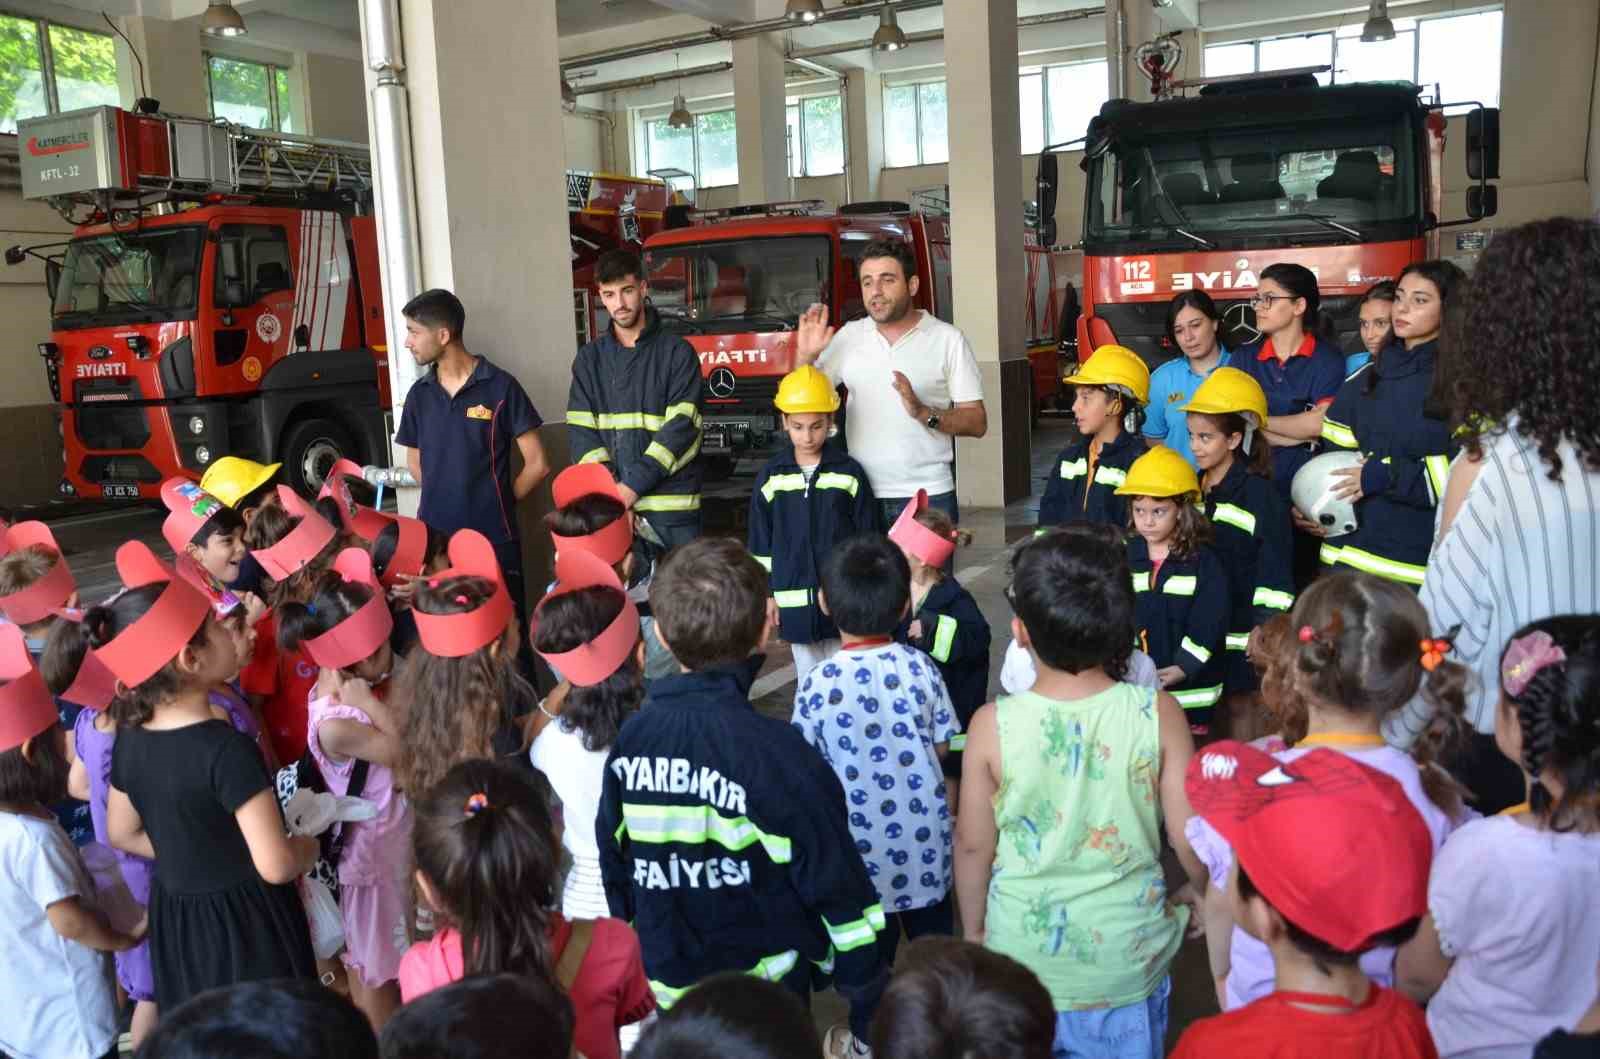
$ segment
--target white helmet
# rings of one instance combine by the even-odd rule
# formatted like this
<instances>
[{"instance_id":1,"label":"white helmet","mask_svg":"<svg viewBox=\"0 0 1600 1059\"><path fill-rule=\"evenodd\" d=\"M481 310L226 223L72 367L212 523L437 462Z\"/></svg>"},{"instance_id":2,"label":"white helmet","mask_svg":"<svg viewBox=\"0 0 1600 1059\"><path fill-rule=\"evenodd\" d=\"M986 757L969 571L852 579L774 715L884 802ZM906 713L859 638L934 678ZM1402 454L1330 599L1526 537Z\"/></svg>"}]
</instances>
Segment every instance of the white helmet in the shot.
<instances>
[{"instance_id":1,"label":"white helmet","mask_svg":"<svg viewBox=\"0 0 1600 1059\"><path fill-rule=\"evenodd\" d=\"M1291 495L1294 506L1311 521L1325 528L1330 539L1355 531L1358 524L1354 505L1350 500L1335 496L1333 490L1335 483L1334 472L1347 468L1358 468L1364 459L1360 453L1352 450L1334 450L1314 457L1300 468L1292 480Z\"/></svg>"}]
</instances>

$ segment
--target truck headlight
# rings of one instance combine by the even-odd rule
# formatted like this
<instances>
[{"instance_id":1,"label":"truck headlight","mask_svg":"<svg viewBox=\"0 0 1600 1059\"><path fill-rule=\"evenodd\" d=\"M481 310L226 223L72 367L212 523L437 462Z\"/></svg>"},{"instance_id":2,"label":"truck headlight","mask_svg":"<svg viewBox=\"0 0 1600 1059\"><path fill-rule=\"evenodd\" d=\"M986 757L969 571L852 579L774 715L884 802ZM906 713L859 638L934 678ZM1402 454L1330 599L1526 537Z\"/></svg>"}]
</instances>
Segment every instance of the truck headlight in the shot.
<instances>
[{"instance_id":1,"label":"truck headlight","mask_svg":"<svg viewBox=\"0 0 1600 1059\"><path fill-rule=\"evenodd\" d=\"M195 451L195 457L197 462L203 465L209 463L211 454L206 446L200 446Z\"/></svg>"},{"instance_id":2,"label":"truck headlight","mask_svg":"<svg viewBox=\"0 0 1600 1059\"><path fill-rule=\"evenodd\" d=\"M188 421L188 427L192 434L198 436L204 433L205 429L205 421L202 416L194 415Z\"/></svg>"}]
</instances>

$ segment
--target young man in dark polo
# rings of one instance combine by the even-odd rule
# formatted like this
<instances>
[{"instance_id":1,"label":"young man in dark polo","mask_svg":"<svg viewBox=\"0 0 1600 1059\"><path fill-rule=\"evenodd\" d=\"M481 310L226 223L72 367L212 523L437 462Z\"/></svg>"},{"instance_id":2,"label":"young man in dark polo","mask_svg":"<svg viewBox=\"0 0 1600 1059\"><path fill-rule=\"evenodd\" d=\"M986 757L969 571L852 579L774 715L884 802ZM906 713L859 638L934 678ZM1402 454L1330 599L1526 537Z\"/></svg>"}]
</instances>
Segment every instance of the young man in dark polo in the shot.
<instances>
[{"instance_id":1,"label":"young man in dark polo","mask_svg":"<svg viewBox=\"0 0 1600 1059\"><path fill-rule=\"evenodd\" d=\"M516 505L532 492L547 475L550 468L538 434L542 419L515 376L467 350L463 341L465 313L461 302L449 291L434 288L416 296L402 308L406 321L405 346L420 368L433 368L420 376L408 394L395 442L407 448L407 465L421 486L420 519L447 534L466 527L482 532L493 544L510 592L521 615L525 601ZM522 468L513 479L510 456L513 446L521 452Z\"/></svg>"}]
</instances>

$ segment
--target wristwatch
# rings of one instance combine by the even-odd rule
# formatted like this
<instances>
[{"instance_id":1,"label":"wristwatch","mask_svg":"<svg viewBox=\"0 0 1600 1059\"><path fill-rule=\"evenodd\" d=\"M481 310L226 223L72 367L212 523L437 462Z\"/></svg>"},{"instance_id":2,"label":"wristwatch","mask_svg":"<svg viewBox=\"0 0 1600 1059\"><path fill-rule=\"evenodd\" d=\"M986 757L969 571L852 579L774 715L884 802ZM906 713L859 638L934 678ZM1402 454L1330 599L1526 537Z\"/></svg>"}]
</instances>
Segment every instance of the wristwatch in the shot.
<instances>
[{"instance_id":1,"label":"wristwatch","mask_svg":"<svg viewBox=\"0 0 1600 1059\"><path fill-rule=\"evenodd\" d=\"M931 430L938 430L941 420L940 414L936 411L931 411L924 422L926 427Z\"/></svg>"}]
</instances>

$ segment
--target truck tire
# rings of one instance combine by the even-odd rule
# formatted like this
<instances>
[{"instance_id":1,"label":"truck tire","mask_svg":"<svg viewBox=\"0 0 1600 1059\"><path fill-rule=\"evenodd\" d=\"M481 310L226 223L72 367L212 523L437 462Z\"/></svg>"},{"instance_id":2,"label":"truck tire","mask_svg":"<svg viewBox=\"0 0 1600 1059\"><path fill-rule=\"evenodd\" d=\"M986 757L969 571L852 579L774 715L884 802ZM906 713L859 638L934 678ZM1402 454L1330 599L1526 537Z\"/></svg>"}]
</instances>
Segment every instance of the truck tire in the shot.
<instances>
[{"instance_id":1,"label":"truck tire","mask_svg":"<svg viewBox=\"0 0 1600 1059\"><path fill-rule=\"evenodd\" d=\"M339 459L351 459L360 464L364 456L348 428L336 421L324 418L314 418L293 423L286 432L279 450L279 458L283 461L285 482L304 497L314 497L321 487L326 474Z\"/></svg>"}]
</instances>

